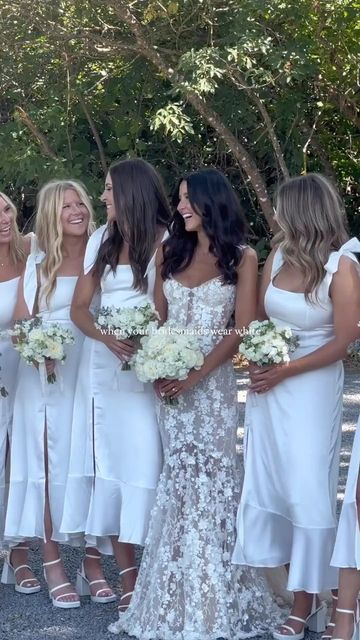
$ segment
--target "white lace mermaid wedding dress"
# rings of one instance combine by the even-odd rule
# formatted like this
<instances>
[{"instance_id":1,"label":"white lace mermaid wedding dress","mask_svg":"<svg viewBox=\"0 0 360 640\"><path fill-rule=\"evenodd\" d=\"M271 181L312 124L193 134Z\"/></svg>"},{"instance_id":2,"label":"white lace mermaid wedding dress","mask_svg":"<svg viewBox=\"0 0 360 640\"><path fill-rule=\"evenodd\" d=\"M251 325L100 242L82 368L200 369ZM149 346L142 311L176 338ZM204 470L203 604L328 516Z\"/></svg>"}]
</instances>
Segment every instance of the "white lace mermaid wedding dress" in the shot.
<instances>
[{"instance_id":1,"label":"white lace mermaid wedding dress","mask_svg":"<svg viewBox=\"0 0 360 640\"><path fill-rule=\"evenodd\" d=\"M130 606L109 629L115 634L123 631L142 640L213 640L219 638L235 640L267 632L278 623L278 611L262 575L258 570L236 567L230 562L235 543L235 519L242 478L242 473L236 453L236 433L238 414L236 399L236 382L231 361L214 371L180 399L178 406L166 406L162 401L158 403L159 420L164 450L164 466L160 479L139 575ZM225 329L234 310L236 288L232 285L222 285L219 277L191 289L173 279L165 281L164 290L168 303L168 319L202 332L198 336L204 353L210 352L221 338L220 332Z\"/></svg>"}]
</instances>

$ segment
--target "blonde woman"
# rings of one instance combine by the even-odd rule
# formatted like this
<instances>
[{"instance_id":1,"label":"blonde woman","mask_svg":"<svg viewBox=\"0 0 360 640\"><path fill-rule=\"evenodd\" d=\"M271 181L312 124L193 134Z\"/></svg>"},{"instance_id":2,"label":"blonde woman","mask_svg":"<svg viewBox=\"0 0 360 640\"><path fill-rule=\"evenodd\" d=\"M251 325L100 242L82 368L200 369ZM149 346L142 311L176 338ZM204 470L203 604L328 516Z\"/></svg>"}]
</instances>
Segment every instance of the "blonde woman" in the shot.
<instances>
[{"instance_id":1,"label":"blonde woman","mask_svg":"<svg viewBox=\"0 0 360 640\"><path fill-rule=\"evenodd\" d=\"M75 545L81 543L81 537L71 539L60 532L70 449L73 400L79 358L84 336L70 320L70 307L77 279L82 267L86 244L93 227L91 203L85 190L79 183L72 181L53 181L46 184L39 193L36 222L36 234L39 248L28 257L24 275L20 282L18 297L14 316L15 320L39 314L45 323L60 323L74 334L75 343L66 346L67 354L64 366L58 367L54 361L46 361L47 374L56 370L57 381L53 384L42 384L38 370L21 362L14 408L14 424L9 497L4 537L13 545L31 536L44 539L44 572L53 606L64 608L79 607L79 598L73 587L68 581L59 554L58 542L70 542Z\"/></svg>"},{"instance_id":2,"label":"blonde woman","mask_svg":"<svg viewBox=\"0 0 360 640\"><path fill-rule=\"evenodd\" d=\"M17 212L15 206L5 193L0 192L0 297L1 301L0 312L0 332L4 332L10 328L15 307L18 284L25 265L26 257L30 249L31 237L23 238L20 233L17 224ZM5 546L3 538L5 519L6 500L5 491L5 468L9 452L9 447L11 435L13 408L16 380L19 358L12 345L11 340L3 335L0 340L0 386L6 390L7 395L0 396L0 545ZM19 593L27 594L39 591L40 586L27 565L28 546L23 544L11 553L11 561L14 568L12 575L12 582ZM7 565L4 569L2 579L6 578Z\"/></svg>"},{"instance_id":3,"label":"blonde woman","mask_svg":"<svg viewBox=\"0 0 360 640\"><path fill-rule=\"evenodd\" d=\"M322 175L310 174L289 180L279 188L276 211L276 217L280 230L264 269L260 292L259 319L269 318L278 325L291 327L300 340L289 364L264 368L251 367L251 387L246 409L246 452L244 485L237 520L238 537L233 559L234 563L259 567L273 567L288 565L288 590L295 592L291 614L273 635L277 640L289 635L293 640L303 639L305 628L319 632L324 630L326 609L314 594L338 587L338 571L329 566L336 533L336 499L341 431L343 376L342 360L349 344L356 336L360 309L360 285L357 261L352 252L360 252L360 244L356 239L348 240L341 201L334 187Z\"/></svg>"}]
</instances>

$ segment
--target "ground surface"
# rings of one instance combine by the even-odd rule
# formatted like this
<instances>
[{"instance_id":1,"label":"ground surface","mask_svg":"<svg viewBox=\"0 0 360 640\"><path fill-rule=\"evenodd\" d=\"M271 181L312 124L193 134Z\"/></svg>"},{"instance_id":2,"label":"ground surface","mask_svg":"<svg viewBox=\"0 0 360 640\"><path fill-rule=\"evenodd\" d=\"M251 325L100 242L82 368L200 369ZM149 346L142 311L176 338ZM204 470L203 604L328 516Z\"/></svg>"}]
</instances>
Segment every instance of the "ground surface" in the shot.
<instances>
[{"instance_id":1,"label":"ground surface","mask_svg":"<svg viewBox=\"0 0 360 640\"><path fill-rule=\"evenodd\" d=\"M89 598L82 598L82 608L68 611L53 608L47 596L46 588L41 575L41 558L38 547L34 545L31 555L31 564L37 576L41 579L43 589L40 593L28 596L17 594L11 586L0 585L0 640L109 640L115 636L107 632L107 625L116 618L116 603L97 605L90 603ZM339 507L343 495L355 426L360 408L360 369L352 368L347 371L346 377L344 401L345 403L339 493ZM76 571L81 562L82 552L64 547L63 557L71 579L75 579ZM112 558L107 558L104 563L106 575L111 585L117 585L117 572ZM243 409L245 381L239 384L239 398ZM119 640L129 638L124 634Z\"/></svg>"}]
</instances>

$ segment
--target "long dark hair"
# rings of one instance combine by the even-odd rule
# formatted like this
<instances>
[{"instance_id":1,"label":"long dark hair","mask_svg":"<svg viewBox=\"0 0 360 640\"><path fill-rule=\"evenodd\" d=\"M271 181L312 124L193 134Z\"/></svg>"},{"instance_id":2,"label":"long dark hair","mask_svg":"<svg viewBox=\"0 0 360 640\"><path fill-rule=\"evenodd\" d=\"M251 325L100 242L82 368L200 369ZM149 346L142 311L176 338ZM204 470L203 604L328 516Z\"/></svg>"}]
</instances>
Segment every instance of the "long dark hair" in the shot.
<instances>
[{"instance_id":1,"label":"long dark hair","mask_svg":"<svg viewBox=\"0 0 360 640\"><path fill-rule=\"evenodd\" d=\"M189 201L192 207L202 218L202 226L210 241L209 250L217 259L216 264L221 273L224 284L237 284L237 268L241 261L246 241L246 235L247 225L238 200L229 181L221 172L212 168L197 171L180 179L174 198L174 203L177 208L179 200L179 187L182 181L186 181ZM184 271L191 263L198 240L196 232L187 232L183 218L177 210L173 219L170 236L164 244L164 258L161 275L164 280L177 273Z\"/></svg>"},{"instance_id":2,"label":"long dark hair","mask_svg":"<svg viewBox=\"0 0 360 640\"><path fill-rule=\"evenodd\" d=\"M147 292L147 278L145 273L153 252L159 226L168 227L172 216L170 208L162 181L156 170L148 163L142 159L121 160L111 165L109 171L112 181L114 204L116 219L108 224L108 238L101 244L95 264L95 273L101 278L107 265L115 272L118 265L119 256L125 240L129 245L129 260L133 274L133 287L143 292Z\"/></svg>"}]
</instances>

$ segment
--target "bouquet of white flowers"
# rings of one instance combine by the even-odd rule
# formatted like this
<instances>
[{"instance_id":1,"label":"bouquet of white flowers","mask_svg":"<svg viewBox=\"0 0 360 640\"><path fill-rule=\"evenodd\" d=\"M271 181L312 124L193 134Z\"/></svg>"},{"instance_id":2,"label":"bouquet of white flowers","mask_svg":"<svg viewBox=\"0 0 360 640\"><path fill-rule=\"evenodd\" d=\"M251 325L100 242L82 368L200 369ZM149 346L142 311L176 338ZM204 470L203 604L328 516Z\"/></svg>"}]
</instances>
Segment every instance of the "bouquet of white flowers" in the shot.
<instances>
[{"instance_id":1,"label":"bouquet of white flowers","mask_svg":"<svg viewBox=\"0 0 360 640\"><path fill-rule=\"evenodd\" d=\"M131 339L140 345L140 338L148 334L151 326L158 323L159 316L153 304L149 302L141 306L118 308L112 307L101 307L98 312L95 322L95 326L103 333L107 333L115 336L118 340ZM128 362L124 362L121 368L123 371L132 369Z\"/></svg>"},{"instance_id":2,"label":"bouquet of white flowers","mask_svg":"<svg viewBox=\"0 0 360 640\"><path fill-rule=\"evenodd\" d=\"M46 359L51 359L63 363L66 357L64 349L64 344L71 344L75 341L73 334L59 323L51 323L44 325L41 317L36 317L31 319L18 321L14 324L13 329L8 331L9 335L17 338L14 348L18 351L27 364L37 364L40 366L44 364ZM53 384L56 380L56 374L53 373L47 376L47 382Z\"/></svg>"},{"instance_id":3,"label":"bouquet of white flowers","mask_svg":"<svg viewBox=\"0 0 360 640\"><path fill-rule=\"evenodd\" d=\"M187 332L186 328L179 327L169 322L155 330L147 337L141 338L141 347L131 360L138 378L143 382L153 382L159 379L180 380L186 379L191 369L200 369L204 361L204 357L201 351L196 337ZM173 405L178 404L177 399L165 397L164 402Z\"/></svg>"},{"instance_id":4,"label":"bouquet of white flowers","mask_svg":"<svg viewBox=\"0 0 360 640\"><path fill-rule=\"evenodd\" d=\"M289 354L295 350L299 343L298 337L293 335L292 330L288 327L283 327L275 325L270 319L263 321L254 321L250 323L248 330L241 343L239 349L239 353L243 355L248 360L255 363L260 366L284 363L290 361Z\"/></svg>"}]
</instances>

